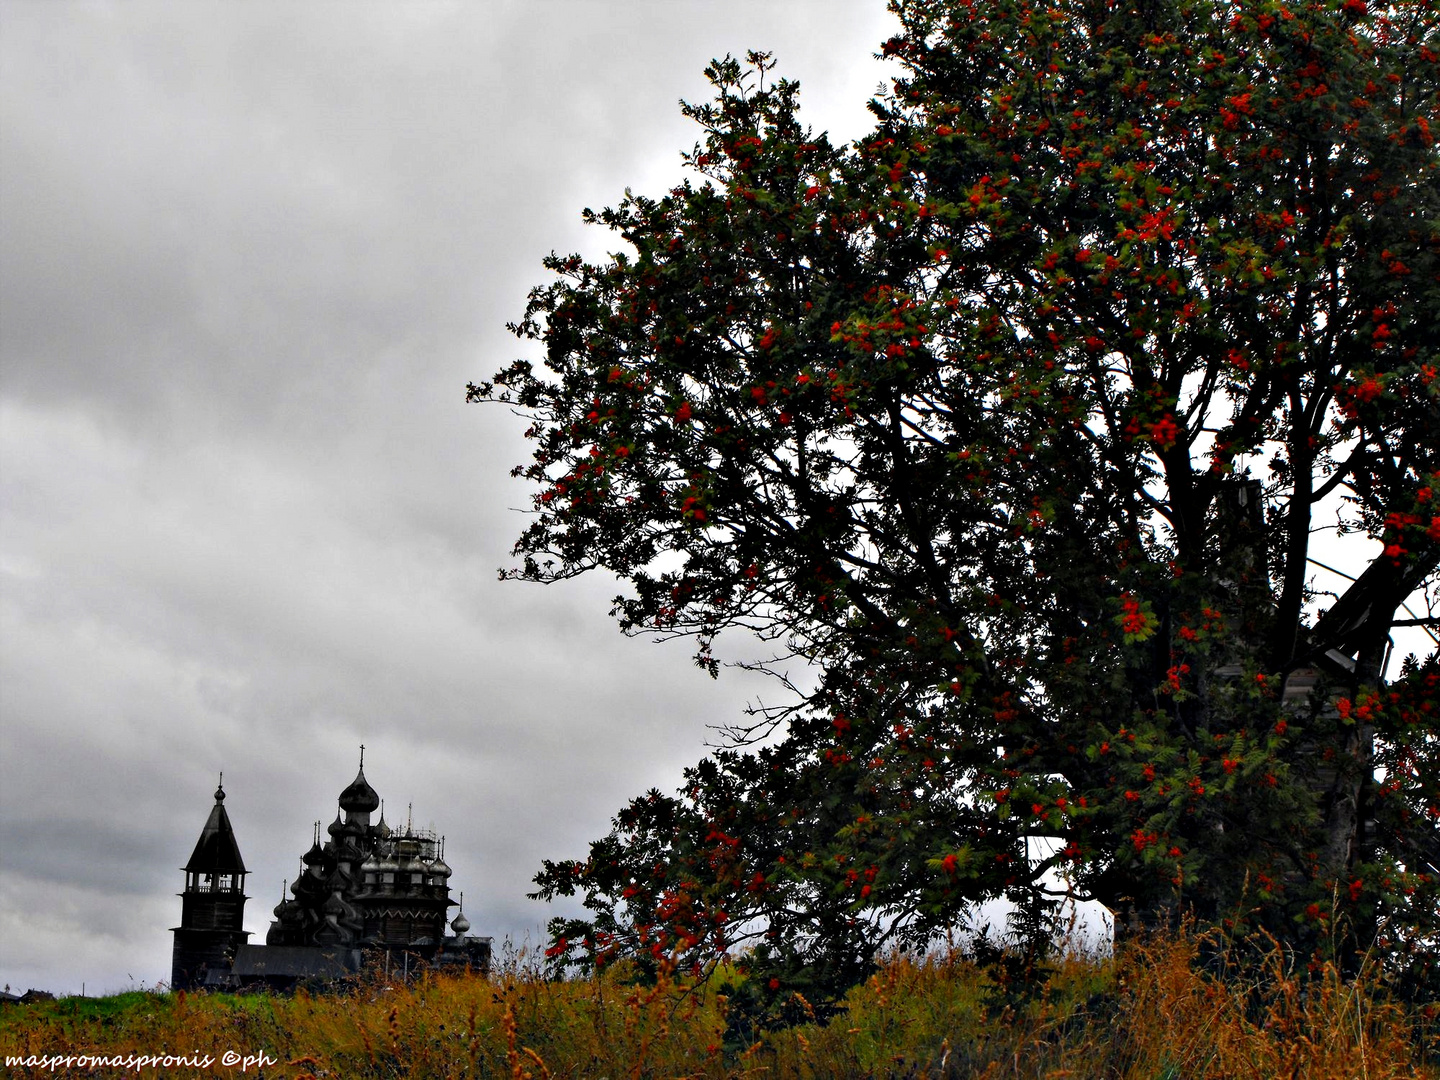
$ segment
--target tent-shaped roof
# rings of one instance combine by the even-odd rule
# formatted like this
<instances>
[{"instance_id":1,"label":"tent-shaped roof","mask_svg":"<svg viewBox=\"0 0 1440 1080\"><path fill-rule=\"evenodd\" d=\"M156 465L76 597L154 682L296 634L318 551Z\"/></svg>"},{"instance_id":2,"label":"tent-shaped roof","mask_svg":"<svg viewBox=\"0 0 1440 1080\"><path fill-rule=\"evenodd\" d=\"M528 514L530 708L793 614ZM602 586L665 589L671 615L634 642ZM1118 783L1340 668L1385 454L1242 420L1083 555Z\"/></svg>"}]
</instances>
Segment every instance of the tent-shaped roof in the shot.
<instances>
[{"instance_id":1,"label":"tent-shaped roof","mask_svg":"<svg viewBox=\"0 0 1440 1080\"><path fill-rule=\"evenodd\" d=\"M225 796L222 786L215 793L215 803L189 860L183 869L188 872L215 873L247 873L234 834L231 824L223 804Z\"/></svg>"}]
</instances>

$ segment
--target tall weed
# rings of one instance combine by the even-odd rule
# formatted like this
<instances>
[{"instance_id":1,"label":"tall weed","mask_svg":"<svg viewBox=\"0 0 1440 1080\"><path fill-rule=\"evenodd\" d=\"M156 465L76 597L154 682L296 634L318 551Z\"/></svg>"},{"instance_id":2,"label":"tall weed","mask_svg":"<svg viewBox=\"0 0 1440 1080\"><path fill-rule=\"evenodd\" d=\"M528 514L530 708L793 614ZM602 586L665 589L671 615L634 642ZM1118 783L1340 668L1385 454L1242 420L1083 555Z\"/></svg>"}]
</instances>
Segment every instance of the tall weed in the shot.
<instances>
[{"instance_id":1,"label":"tall weed","mask_svg":"<svg viewBox=\"0 0 1440 1080\"><path fill-rule=\"evenodd\" d=\"M269 1054L265 1077L398 1078L629 1078L854 1077L1115 1078L1119 1080L1227 1078L1440 1078L1435 1011L1391 1001L1373 964L1349 978L1328 964L1309 969L1270 941L1216 952L1214 940L1183 929L1124 946L1112 957L1069 956L1050 962L1036 991L1021 1000L997 991L1005 969L955 953L940 957L893 956L830 1017L727 1046L727 1001L744 979L733 967L700 985L668 971L646 986L620 966L600 978L574 982L549 979L522 954L512 956L489 978L441 975L402 982L380 978L328 992L264 995L132 993L104 999L73 998L0 1010L0 1054L208 1054L218 1060L212 1068L150 1071L151 1076L240 1076L218 1062L225 1051ZM146 1076L143 1072L11 1066L6 1076ZM814 1015L798 997L792 1015Z\"/></svg>"}]
</instances>

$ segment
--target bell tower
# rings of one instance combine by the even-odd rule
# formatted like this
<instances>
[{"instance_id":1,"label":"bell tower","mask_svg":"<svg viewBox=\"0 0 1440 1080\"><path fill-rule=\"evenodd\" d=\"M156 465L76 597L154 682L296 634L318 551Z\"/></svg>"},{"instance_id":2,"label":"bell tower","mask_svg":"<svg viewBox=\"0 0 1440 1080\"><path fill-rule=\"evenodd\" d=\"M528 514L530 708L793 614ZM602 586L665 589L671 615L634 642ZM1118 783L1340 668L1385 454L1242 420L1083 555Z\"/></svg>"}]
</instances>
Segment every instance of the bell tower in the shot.
<instances>
[{"instance_id":1,"label":"bell tower","mask_svg":"<svg viewBox=\"0 0 1440 1080\"><path fill-rule=\"evenodd\" d=\"M206 973L210 968L228 968L238 945L245 943L250 934L243 929L245 869L224 804L223 773L211 810L193 852L183 870L186 876L182 900L181 926L174 928L171 989L187 989L203 985Z\"/></svg>"}]
</instances>

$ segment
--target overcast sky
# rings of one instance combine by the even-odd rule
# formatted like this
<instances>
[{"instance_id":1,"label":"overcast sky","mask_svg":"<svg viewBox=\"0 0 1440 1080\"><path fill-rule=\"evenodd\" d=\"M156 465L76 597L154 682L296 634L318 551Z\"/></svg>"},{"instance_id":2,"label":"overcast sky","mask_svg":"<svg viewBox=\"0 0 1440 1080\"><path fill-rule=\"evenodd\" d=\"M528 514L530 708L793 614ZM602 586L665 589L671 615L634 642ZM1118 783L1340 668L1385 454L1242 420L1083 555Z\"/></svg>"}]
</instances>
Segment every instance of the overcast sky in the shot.
<instances>
[{"instance_id":1,"label":"overcast sky","mask_svg":"<svg viewBox=\"0 0 1440 1080\"><path fill-rule=\"evenodd\" d=\"M379 3L80 4L0 2L0 754L0 982L61 992L104 992L168 979L181 873L223 769L229 812L251 873L246 927L262 938L316 819L330 820L365 742L368 776L394 822L407 813L442 832L474 932L524 937L548 912L523 897L540 859L579 855L626 799L654 785L669 789L703 751L708 725L728 721L762 688L731 672L715 684L691 665L686 647L623 639L605 614L614 585L600 580L541 588L500 581L528 494L507 472L526 456L518 422L501 410L464 405L465 382L488 377L525 349L506 333L549 250L608 251L608 237L579 225L580 208L616 203L625 188L659 194L682 175L678 154L698 137L676 103L708 96L701 69L713 56L772 48L781 73L799 79L810 123L843 141L867 129L865 103L886 73L873 54L892 31L882 0Z\"/></svg>"}]
</instances>

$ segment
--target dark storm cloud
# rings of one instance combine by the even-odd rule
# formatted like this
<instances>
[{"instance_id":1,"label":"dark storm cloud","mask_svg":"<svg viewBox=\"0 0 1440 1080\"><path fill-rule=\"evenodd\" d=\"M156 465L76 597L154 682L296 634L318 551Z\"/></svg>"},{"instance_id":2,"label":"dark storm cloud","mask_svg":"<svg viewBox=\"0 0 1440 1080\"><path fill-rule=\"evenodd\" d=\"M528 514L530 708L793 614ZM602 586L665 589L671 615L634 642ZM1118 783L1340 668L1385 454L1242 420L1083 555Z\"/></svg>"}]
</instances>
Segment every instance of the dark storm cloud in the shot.
<instances>
[{"instance_id":1,"label":"dark storm cloud","mask_svg":"<svg viewBox=\"0 0 1440 1080\"><path fill-rule=\"evenodd\" d=\"M669 186L696 135L675 102L707 96L701 69L713 55L774 47L783 73L801 78L810 122L846 138L865 130L864 101L883 74L871 55L890 30L882 3L46 4L0 2L0 836L0 982L99 991L166 977L179 878L222 768L241 849L252 871L247 927L261 934L317 818L328 822L365 741L368 774L394 820L409 811L448 835L447 856L477 932L523 934L547 915L522 897L540 858L579 854L628 796L673 782L708 734L764 688L732 672L713 684L691 666L686 647L621 639L605 616L615 583L598 579L546 590L496 582L528 494L506 474L525 454L513 416L463 406L463 384L500 368L522 349L506 332L549 249L604 252L608 238L579 227L578 209Z\"/></svg>"}]
</instances>

